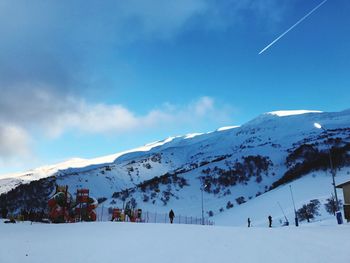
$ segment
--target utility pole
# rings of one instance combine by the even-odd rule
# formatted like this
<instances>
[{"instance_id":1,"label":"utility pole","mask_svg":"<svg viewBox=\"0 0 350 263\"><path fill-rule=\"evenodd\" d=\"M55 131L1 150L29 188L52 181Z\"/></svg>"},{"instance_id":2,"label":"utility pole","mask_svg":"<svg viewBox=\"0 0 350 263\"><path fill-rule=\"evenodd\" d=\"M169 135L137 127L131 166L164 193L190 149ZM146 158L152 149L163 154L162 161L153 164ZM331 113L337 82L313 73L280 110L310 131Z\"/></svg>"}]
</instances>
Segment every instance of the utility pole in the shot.
<instances>
[{"instance_id":1,"label":"utility pole","mask_svg":"<svg viewBox=\"0 0 350 263\"><path fill-rule=\"evenodd\" d=\"M291 185L289 185L292 199L294 209L295 219L295 226L297 227L299 226L297 214L294 200L292 189Z\"/></svg>"},{"instance_id":2,"label":"utility pole","mask_svg":"<svg viewBox=\"0 0 350 263\"><path fill-rule=\"evenodd\" d=\"M328 152L330 164L330 166L332 177L332 183L334 190L335 197L336 203L336 211L339 211L339 204L336 188L335 180L336 172L334 168L331 154L331 149L329 145L328 148ZM328 138L328 133L327 136Z\"/></svg>"},{"instance_id":3,"label":"utility pole","mask_svg":"<svg viewBox=\"0 0 350 263\"><path fill-rule=\"evenodd\" d=\"M202 212L201 210L202 214L202 225L204 225L204 208L203 193L203 184L201 187L201 202Z\"/></svg>"},{"instance_id":4,"label":"utility pole","mask_svg":"<svg viewBox=\"0 0 350 263\"><path fill-rule=\"evenodd\" d=\"M202 212L201 210L202 216L202 222L201 222L203 226L205 224L204 217L204 198L203 196L204 192L203 194L205 187L208 185L205 185L203 180L201 177L201 189L200 187L201 191L201 208Z\"/></svg>"},{"instance_id":5,"label":"utility pole","mask_svg":"<svg viewBox=\"0 0 350 263\"><path fill-rule=\"evenodd\" d=\"M336 203L336 216L338 224L342 224L342 215L340 210L339 212L339 204L336 187L335 180L336 172L334 168L333 162L331 154L331 146L330 146L326 143L328 150L329 159L331 172L332 178L332 183L334 191ZM319 129L322 129L326 134L327 139L329 139L329 134L327 129L320 124L318 123L314 123L314 126Z\"/></svg>"}]
</instances>

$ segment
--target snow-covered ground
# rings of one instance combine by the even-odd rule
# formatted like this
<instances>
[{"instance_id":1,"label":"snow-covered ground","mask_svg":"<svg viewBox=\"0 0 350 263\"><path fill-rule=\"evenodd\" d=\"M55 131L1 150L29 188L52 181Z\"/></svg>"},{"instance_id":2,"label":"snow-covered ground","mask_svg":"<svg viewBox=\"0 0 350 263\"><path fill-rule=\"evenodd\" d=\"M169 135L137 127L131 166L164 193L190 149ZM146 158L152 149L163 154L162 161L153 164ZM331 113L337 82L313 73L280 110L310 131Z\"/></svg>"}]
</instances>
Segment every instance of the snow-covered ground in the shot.
<instances>
[{"instance_id":1,"label":"snow-covered ground","mask_svg":"<svg viewBox=\"0 0 350 263\"><path fill-rule=\"evenodd\" d=\"M262 262L277 263L281 262L286 263L306 262L311 263L348 263L350 255L348 246L350 234L350 224L340 226L334 225L324 226L280 227L271 229L264 227L231 227L153 224L117 223L109 222L65 224L60 225L19 223L13 225L0 223L0 262L9 263L17 263L21 262L34 263L48 262L52 263L73 262L95 263L122 262L183 263L188 262L192 263L197 262L207 263L220 262L230 262L251 263Z\"/></svg>"},{"instance_id":2,"label":"snow-covered ground","mask_svg":"<svg viewBox=\"0 0 350 263\"><path fill-rule=\"evenodd\" d=\"M303 204L307 204L311 199L317 199L321 202L320 215L315 218L315 221L324 221L331 220L336 221L333 215L328 214L324 207L327 198L330 198L333 193L333 189L331 175L326 172L317 171L303 177L288 184L281 186L276 189L267 192L258 197L248 201L248 202L238 206L236 206L222 214L219 214L213 218L216 225L239 226L247 224L247 218L249 217L254 226L266 226L268 221L267 217L270 215L273 217L274 225L276 226L280 225L280 220L285 221L283 213L286 215L290 223L294 224L294 208L290 188L291 186L295 202L296 210L302 207ZM336 183L338 184L350 180L350 168L345 168L338 171L336 178ZM343 195L342 190L337 189L338 196L340 200L343 200Z\"/></svg>"}]
</instances>

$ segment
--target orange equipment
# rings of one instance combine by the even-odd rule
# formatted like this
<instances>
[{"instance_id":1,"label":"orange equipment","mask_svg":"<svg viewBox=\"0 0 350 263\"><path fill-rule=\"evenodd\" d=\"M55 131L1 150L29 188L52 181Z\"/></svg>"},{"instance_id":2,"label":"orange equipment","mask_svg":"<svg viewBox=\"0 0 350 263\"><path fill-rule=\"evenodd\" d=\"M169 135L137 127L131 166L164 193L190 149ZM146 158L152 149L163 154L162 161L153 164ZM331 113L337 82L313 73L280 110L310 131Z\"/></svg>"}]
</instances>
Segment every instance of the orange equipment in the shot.
<instances>
[{"instance_id":1,"label":"orange equipment","mask_svg":"<svg viewBox=\"0 0 350 263\"><path fill-rule=\"evenodd\" d=\"M98 204L97 200L89 196L89 189L78 189L77 192L75 213L76 221L96 221L97 217L95 209L96 208Z\"/></svg>"},{"instance_id":2,"label":"orange equipment","mask_svg":"<svg viewBox=\"0 0 350 263\"><path fill-rule=\"evenodd\" d=\"M68 186L60 186L56 185L56 190L54 195L49 199L48 204L50 210L49 215L50 218L52 222L57 223L63 223L69 221L69 211L72 204L72 200L71 196L68 192Z\"/></svg>"},{"instance_id":3,"label":"orange equipment","mask_svg":"<svg viewBox=\"0 0 350 263\"><path fill-rule=\"evenodd\" d=\"M60 223L82 221L96 221L97 217L95 209L96 209L98 205L98 201L96 199L89 196L89 189L81 189L77 190L76 203L68 191L68 186L58 186L57 184L55 193L48 201L48 206L50 210L49 215L52 222L56 223Z\"/></svg>"}]
</instances>

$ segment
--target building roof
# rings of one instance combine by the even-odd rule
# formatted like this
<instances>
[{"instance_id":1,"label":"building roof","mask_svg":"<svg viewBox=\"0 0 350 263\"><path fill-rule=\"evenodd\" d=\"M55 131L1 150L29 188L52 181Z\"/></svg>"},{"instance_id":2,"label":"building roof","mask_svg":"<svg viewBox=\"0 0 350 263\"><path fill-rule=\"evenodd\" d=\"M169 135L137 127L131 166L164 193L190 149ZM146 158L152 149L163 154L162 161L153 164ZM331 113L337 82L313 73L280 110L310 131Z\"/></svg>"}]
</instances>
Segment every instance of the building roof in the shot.
<instances>
[{"instance_id":1,"label":"building roof","mask_svg":"<svg viewBox=\"0 0 350 263\"><path fill-rule=\"evenodd\" d=\"M346 182L336 185L336 188L342 188L347 185L350 185L350 181L346 181Z\"/></svg>"}]
</instances>

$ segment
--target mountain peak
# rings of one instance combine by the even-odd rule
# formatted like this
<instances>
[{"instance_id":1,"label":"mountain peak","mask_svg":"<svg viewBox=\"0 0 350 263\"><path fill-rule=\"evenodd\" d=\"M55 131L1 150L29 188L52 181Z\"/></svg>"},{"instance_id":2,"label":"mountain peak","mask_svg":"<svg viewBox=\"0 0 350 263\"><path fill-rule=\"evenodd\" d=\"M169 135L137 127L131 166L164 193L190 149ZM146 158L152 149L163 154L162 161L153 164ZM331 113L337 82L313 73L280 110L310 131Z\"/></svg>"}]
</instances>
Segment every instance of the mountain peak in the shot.
<instances>
[{"instance_id":1,"label":"mountain peak","mask_svg":"<svg viewBox=\"0 0 350 263\"><path fill-rule=\"evenodd\" d=\"M280 111L274 111L266 113L267 114L274 115L280 117L290 116L294 115L298 115L310 113L322 113L322 111L312 110L282 110Z\"/></svg>"}]
</instances>

